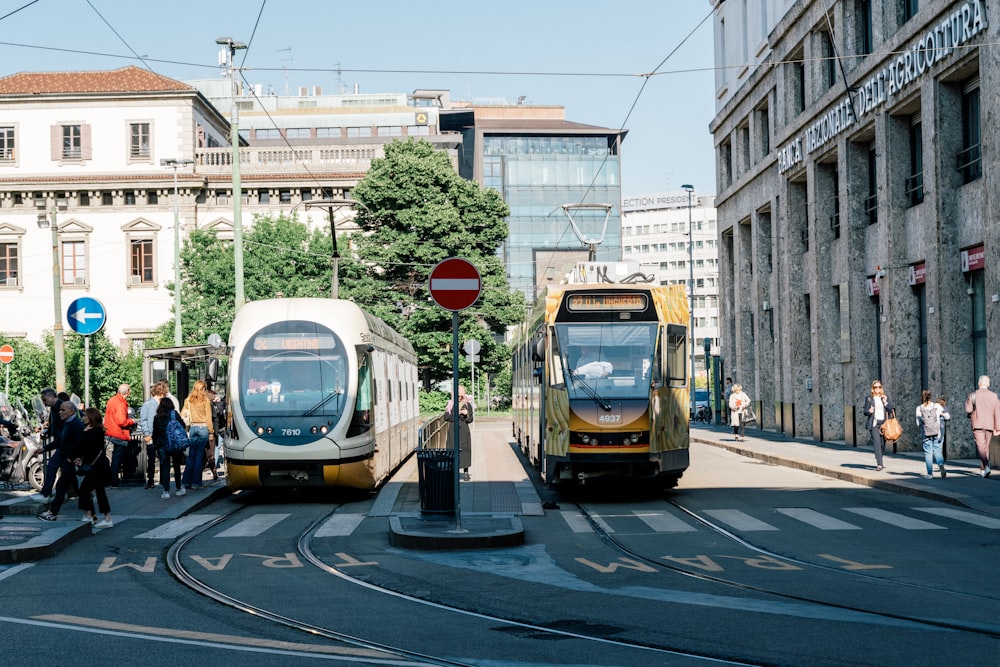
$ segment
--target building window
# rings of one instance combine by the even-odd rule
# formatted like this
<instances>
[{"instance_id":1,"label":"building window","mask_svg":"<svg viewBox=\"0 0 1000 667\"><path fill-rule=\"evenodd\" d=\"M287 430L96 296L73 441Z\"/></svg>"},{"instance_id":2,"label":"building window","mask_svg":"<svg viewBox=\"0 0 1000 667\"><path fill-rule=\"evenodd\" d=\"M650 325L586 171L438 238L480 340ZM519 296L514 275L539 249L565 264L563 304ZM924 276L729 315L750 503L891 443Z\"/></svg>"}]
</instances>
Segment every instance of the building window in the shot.
<instances>
[{"instance_id":1,"label":"building window","mask_svg":"<svg viewBox=\"0 0 1000 667\"><path fill-rule=\"evenodd\" d=\"M65 125L61 127L62 133L62 148L61 157L65 160L78 160L82 159L82 125Z\"/></svg>"},{"instance_id":2,"label":"building window","mask_svg":"<svg viewBox=\"0 0 1000 667\"><path fill-rule=\"evenodd\" d=\"M739 144L741 173L747 173L750 169L751 163L750 140L750 130L749 125L745 123L737 129Z\"/></svg>"},{"instance_id":3,"label":"building window","mask_svg":"<svg viewBox=\"0 0 1000 667\"><path fill-rule=\"evenodd\" d=\"M153 239L135 239L130 241L130 285L149 285L154 283Z\"/></svg>"},{"instance_id":4,"label":"building window","mask_svg":"<svg viewBox=\"0 0 1000 667\"><path fill-rule=\"evenodd\" d=\"M8 126L6 127L0 127L0 161L6 162L10 162L14 161L16 157L15 146L15 128Z\"/></svg>"},{"instance_id":5,"label":"building window","mask_svg":"<svg viewBox=\"0 0 1000 667\"><path fill-rule=\"evenodd\" d=\"M919 4L918 0L901 0L902 4L902 24L908 21L916 15L919 9Z\"/></svg>"},{"instance_id":6,"label":"building window","mask_svg":"<svg viewBox=\"0 0 1000 667\"><path fill-rule=\"evenodd\" d=\"M270 128L266 129L256 129L255 133L256 139L260 140L265 139L280 139L281 135L280 130L276 128Z\"/></svg>"},{"instance_id":7,"label":"building window","mask_svg":"<svg viewBox=\"0 0 1000 667\"><path fill-rule=\"evenodd\" d=\"M973 374L972 378L976 378L987 373L987 321L984 276L985 270L979 269L968 273L967 277L972 291L971 298L972 331L971 336L972 340ZM969 382L970 386L974 380Z\"/></svg>"},{"instance_id":8,"label":"building window","mask_svg":"<svg viewBox=\"0 0 1000 667\"><path fill-rule=\"evenodd\" d=\"M148 190L146 194L147 200L147 205L154 205L158 204L158 192L155 190Z\"/></svg>"},{"instance_id":9,"label":"building window","mask_svg":"<svg viewBox=\"0 0 1000 667\"><path fill-rule=\"evenodd\" d=\"M423 125L408 125L407 128L407 136L430 136L430 130L429 126Z\"/></svg>"},{"instance_id":10,"label":"building window","mask_svg":"<svg viewBox=\"0 0 1000 667\"><path fill-rule=\"evenodd\" d=\"M292 191L288 189L280 189L279 192L279 202L283 204L291 203L292 199Z\"/></svg>"},{"instance_id":11,"label":"building window","mask_svg":"<svg viewBox=\"0 0 1000 667\"><path fill-rule=\"evenodd\" d=\"M841 235L840 230L840 212L839 189L839 174L836 170L836 164L832 174L832 184L833 212L830 218L830 226L835 239L839 239Z\"/></svg>"},{"instance_id":12,"label":"building window","mask_svg":"<svg viewBox=\"0 0 1000 667\"><path fill-rule=\"evenodd\" d=\"M127 190L123 192L124 200L124 204L130 206L134 206L136 203L136 196L134 190Z\"/></svg>"},{"instance_id":13,"label":"building window","mask_svg":"<svg viewBox=\"0 0 1000 667\"><path fill-rule=\"evenodd\" d=\"M871 54L873 50L873 13L872 0L858 0L856 7L858 45L859 55L865 55Z\"/></svg>"},{"instance_id":14,"label":"building window","mask_svg":"<svg viewBox=\"0 0 1000 667\"><path fill-rule=\"evenodd\" d=\"M982 177L981 152L980 97L979 81L977 77L974 83L966 86L962 95L962 148L957 157L957 166L965 184L978 179Z\"/></svg>"},{"instance_id":15,"label":"building window","mask_svg":"<svg viewBox=\"0 0 1000 667\"><path fill-rule=\"evenodd\" d=\"M770 132L771 132L768 106L765 104L758 108L756 114L756 135L758 150L758 161L767 156L770 152Z\"/></svg>"},{"instance_id":16,"label":"building window","mask_svg":"<svg viewBox=\"0 0 1000 667\"><path fill-rule=\"evenodd\" d=\"M86 286L87 280L86 243L82 240L70 240L61 242L61 281L64 286Z\"/></svg>"},{"instance_id":17,"label":"building window","mask_svg":"<svg viewBox=\"0 0 1000 667\"><path fill-rule=\"evenodd\" d=\"M12 242L0 243L0 288L7 287L18 287L19 278L18 243Z\"/></svg>"},{"instance_id":18,"label":"building window","mask_svg":"<svg viewBox=\"0 0 1000 667\"><path fill-rule=\"evenodd\" d=\"M270 194L269 190L258 190L258 204L268 204L270 200Z\"/></svg>"},{"instance_id":19,"label":"building window","mask_svg":"<svg viewBox=\"0 0 1000 667\"><path fill-rule=\"evenodd\" d=\"M825 89L832 88L836 83L837 61L833 41L830 33L826 31L820 31L822 67L822 83Z\"/></svg>"},{"instance_id":20,"label":"building window","mask_svg":"<svg viewBox=\"0 0 1000 667\"><path fill-rule=\"evenodd\" d=\"M114 202L113 193L108 191L101 193L101 198L102 206L113 206Z\"/></svg>"},{"instance_id":21,"label":"building window","mask_svg":"<svg viewBox=\"0 0 1000 667\"><path fill-rule=\"evenodd\" d=\"M372 137L372 127L347 127L347 135L349 138L354 137L354 138L363 137Z\"/></svg>"},{"instance_id":22,"label":"building window","mask_svg":"<svg viewBox=\"0 0 1000 667\"><path fill-rule=\"evenodd\" d=\"M864 201L864 211L870 225L876 224L878 220L877 210L878 208L877 185L877 164L875 144L873 143L868 146L867 161L867 170L868 192L867 196Z\"/></svg>"},{"instance_id":23,"label":"building window","mask_svg":"<svg viewBox=\"0 0 1000 667\"><path fill-rule=\"evenodd\" d=\"M718 166L720 179L719 179L724 189L732 185L733 179L732 172L733 168L732 163L732 143L727 139L720 144L719 149L719 162Z\"/></svg>"},{"instance_id":24,"label":"building window","mask_svg":"<svg viewBox=\"0 0 1000 667\"><path fill-rule=\"evenodd\" d=\"M130 124L129 145L129 158L133 160L147 160L151 157L150 136L150 123L146 122Z\"/></svg>"},{"instance_id":25,"label":"building window","mask_svg":"<svg viewBox=\"0 0 1000 667\"><path fill-rule=\"evenodd\" d=\"M910 174L905 180L905 194L911 207L923 202L924 197L922 166L922 126L918 115L914 115L914 119L909 128L910 158Z\"/></svg>"},{"instance_id":26,"label":"building window","mask_svg":"<svg viewBox=\"0 0 1000 667\"><path fill-rule=\"evenodd\" d=\"M316 134L317 138L337 138L341 137L341 129L338 127L322 127L316 129Z\"/></svg>"},{"instance_id":27,"label":"building window","mask_svg":"<svg viewBox=\"0 0 1000 667\"><path fill-rule=\"evenodd\" d=\"M790 111L789 121L804 111L806 103L806 74L804 54L801 49L790 56L785 66L786 88L788 99L787 107Z\"/></svg>"},{"instance_id":28,"label":"building window","mask_svg":"<svg viewBox=\"0 0 1000 667\"><path fill-rule=\"evenodd\" d=\"M303 201L308 201L312 200L312 190L308 188L304 188L300 190L300 199Z\"/></svg>"},{"instance_id":29,"label":"building window","mask_svg":"<svg viewBox=\"0 0 1000 667\"><path fill-rule=\"evenodd\" d=\"M402 136L402 126L377 126L377 132L378 136Z\"/></svg>"},{"instance_id":30,"label":"building window","mask_svg":"<svg viewBox=\"0 0 1000 667\"><path fill-rule=\"evenodd\" d=\"M306 139L311 138L311 130L308 128L289 128L285 130L286 134L286 138L291 139Z\"/></svg>"}]
</instances>

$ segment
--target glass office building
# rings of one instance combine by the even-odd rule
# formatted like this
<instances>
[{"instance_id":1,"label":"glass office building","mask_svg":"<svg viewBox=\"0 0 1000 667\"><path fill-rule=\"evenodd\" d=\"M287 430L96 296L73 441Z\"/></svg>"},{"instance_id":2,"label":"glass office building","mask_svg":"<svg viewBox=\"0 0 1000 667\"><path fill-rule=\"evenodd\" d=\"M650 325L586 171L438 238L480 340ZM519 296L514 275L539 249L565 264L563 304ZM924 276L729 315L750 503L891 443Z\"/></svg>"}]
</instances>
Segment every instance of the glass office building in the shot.
<instances>
[{"instance_id":1,"label":"glass office building","mask_svg":"<svg viewBox=\"0 0 1000 667\"><path fill-rule=\"evenodd\" d=\"M498 112L497 108L466 110L442 114L442 129L461 130L463 137L459 166L461 175L498 190L510 208L509 236L502 250L510 287L522 291L530 302L544 284L561 282L577 262L588 260L590 247L581 242L562 206L566 204L607 204L611 207L606 223L604 210L577 211L573 216L585 239L594 240L604 236L596 249L596 261L621 261L621 196L619 150L625 132L568 122L563 120L549 117L531 118L533 107L519 107L519 118L493 118L489 112Z\"/></svg>"}]
</instances>

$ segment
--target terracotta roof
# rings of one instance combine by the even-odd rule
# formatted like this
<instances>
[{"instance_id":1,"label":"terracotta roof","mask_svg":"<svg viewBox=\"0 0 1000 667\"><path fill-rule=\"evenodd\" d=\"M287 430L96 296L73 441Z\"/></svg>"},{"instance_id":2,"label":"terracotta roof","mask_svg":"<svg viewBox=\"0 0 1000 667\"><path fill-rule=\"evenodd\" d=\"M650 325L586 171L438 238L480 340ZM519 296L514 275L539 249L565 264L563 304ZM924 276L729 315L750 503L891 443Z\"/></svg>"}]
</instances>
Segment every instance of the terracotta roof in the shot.
<instances>
[{"instance_id":1,"label":"terracotta roof","mask_svg":"<svg viewBox=\"0 0 1000 667\"><path fill-rule=\"evenodd\" d=\"M154 92L159 91L189 91L195 88L183 83L134 66L130 66L118 70L102 71L38 72L23 72L0 79L0 95L91 93Z\"/></svg>"}]
</instances>

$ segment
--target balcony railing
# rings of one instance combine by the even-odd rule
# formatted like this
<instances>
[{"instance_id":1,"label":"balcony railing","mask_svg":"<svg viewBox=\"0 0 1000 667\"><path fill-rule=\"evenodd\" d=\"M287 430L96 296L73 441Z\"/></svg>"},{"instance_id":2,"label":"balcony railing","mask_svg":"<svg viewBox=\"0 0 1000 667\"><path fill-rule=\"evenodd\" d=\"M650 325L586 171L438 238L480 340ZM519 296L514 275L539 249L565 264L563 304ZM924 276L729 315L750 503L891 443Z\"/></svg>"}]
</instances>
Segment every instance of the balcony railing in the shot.
<instances>
[{"instance_id":1,"label":"balcony railing","mask_svg":"<svg viewBox=\"0 0 1000 667\"><path fill-rule=\"evenodd\" d=\"M333 146L257 147L240 147L239 152L241 173L268 173L279 169L285 173L298 173L307 174L315 171L354 172L367 172L374 159L384 157L383 144ZM215 147L198 149L195 154L195 160L198 167L209 168L232 168L232 147Z\"/></svg>"},{"instance_id":2,"label":"balcony railing","mask_svg":"<svg viewBox=\"0 0 1000 667\"><path fill-rule=\"evenodd\" d=\"M904 192L911 206L914 206L923 202L924 198L923 177L922 172L911 175L906 178L904 184Z\"/></svg>"},{"instance_id":3,"label":"balcony railing","mask_svg":"<svg viewBox=\"0 0 1000 667\"><path fill-rule=\"evenodd\" d=\"M957 153L957 168L963 178L965 184L982 177L981 150L981 144L977 143Z\"/></svg>"},{"instance_id":4,"label":"balcony railing","mask_svg":"<svg viewBox=\"0 0 1000 667\"><path fill-rule=\"evenodd\" d=\"M878 223L878 217L877 213L878 209L878 202L877 193L873 193L864 199L864 212L868 219L868 224L871 225Z\"/></svg>"}]
</instances>

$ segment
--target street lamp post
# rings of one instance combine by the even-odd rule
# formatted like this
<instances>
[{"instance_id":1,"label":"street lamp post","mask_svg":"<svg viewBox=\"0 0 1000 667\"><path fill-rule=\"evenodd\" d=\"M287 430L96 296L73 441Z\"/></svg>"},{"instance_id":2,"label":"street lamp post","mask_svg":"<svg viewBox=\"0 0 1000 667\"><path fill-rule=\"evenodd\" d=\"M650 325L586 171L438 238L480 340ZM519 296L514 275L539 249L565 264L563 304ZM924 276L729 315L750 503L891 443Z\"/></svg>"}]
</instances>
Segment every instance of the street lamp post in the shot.
<instances>
[{"instance_id":1,"label":"street lamp post","mask_svg":"<svg viewBox=\"0 0 1000 667\"><path fill-rule=\"evenodd\" d=\"M54 323L53 327L56 382L56 392L66 391L66 377L61 298L61 274L58 229L57 211L66 211L68 202L65 197L55 197L55 207L47 214L45 200L38 200L36 206L39 210L37 217L37 224L40 229L51 228L53 297L54 309Z\"/></svg>"},{"instance_id":2,"label":"street lamp post","mask_svg":"<svg viewBox=\"0 0 1000 667\"><path fill-rule=\"evenodd\" d=\"M160 160L161 166L167 166L172 168L173 172L174 195L173 200L174 234L174 262L175 320L174 343L179 348L182 344L182 335L181 316L182 312L181 291L180 237L179 206L179 198L177 169L182 166L191 165L195 161L188 159L169 158Z\"/></svg>"},{"instance_id":3,"label":"street lamp post","mask_svg":"<svg viewBox=\"0 0 1000 667\"><path fill-rule=\"evenodd\" d=\"M243 256L243 236L241 202L242 197L240 169L239 138L238 128L237 85L234 66L234 57L237 50L246 49L247 45L227 37L218 37L216 43L227 47L227 56L226 63L231 86L230 135L232 147L233 228L234 244L235 306L237 312L245 302Z\"/></svg>"},{"instance_id":4,"label":"street lamp post","mask_svg":"<svg viewBox=\"0 0 1000 667\"><path fill-rule=\"evenodd\" d=\"M690 407L692 416L695 411L695 377L696 373L695 356L695 337L694 294L695 284L694 280L693 243L692 196L694 189L692 185L686 184L681 186L687 193L688 201L689 225L688 233L689 239L689 302L690 319L689 340L691 374L690 397Z\"/></svg>"}]
</instances>

